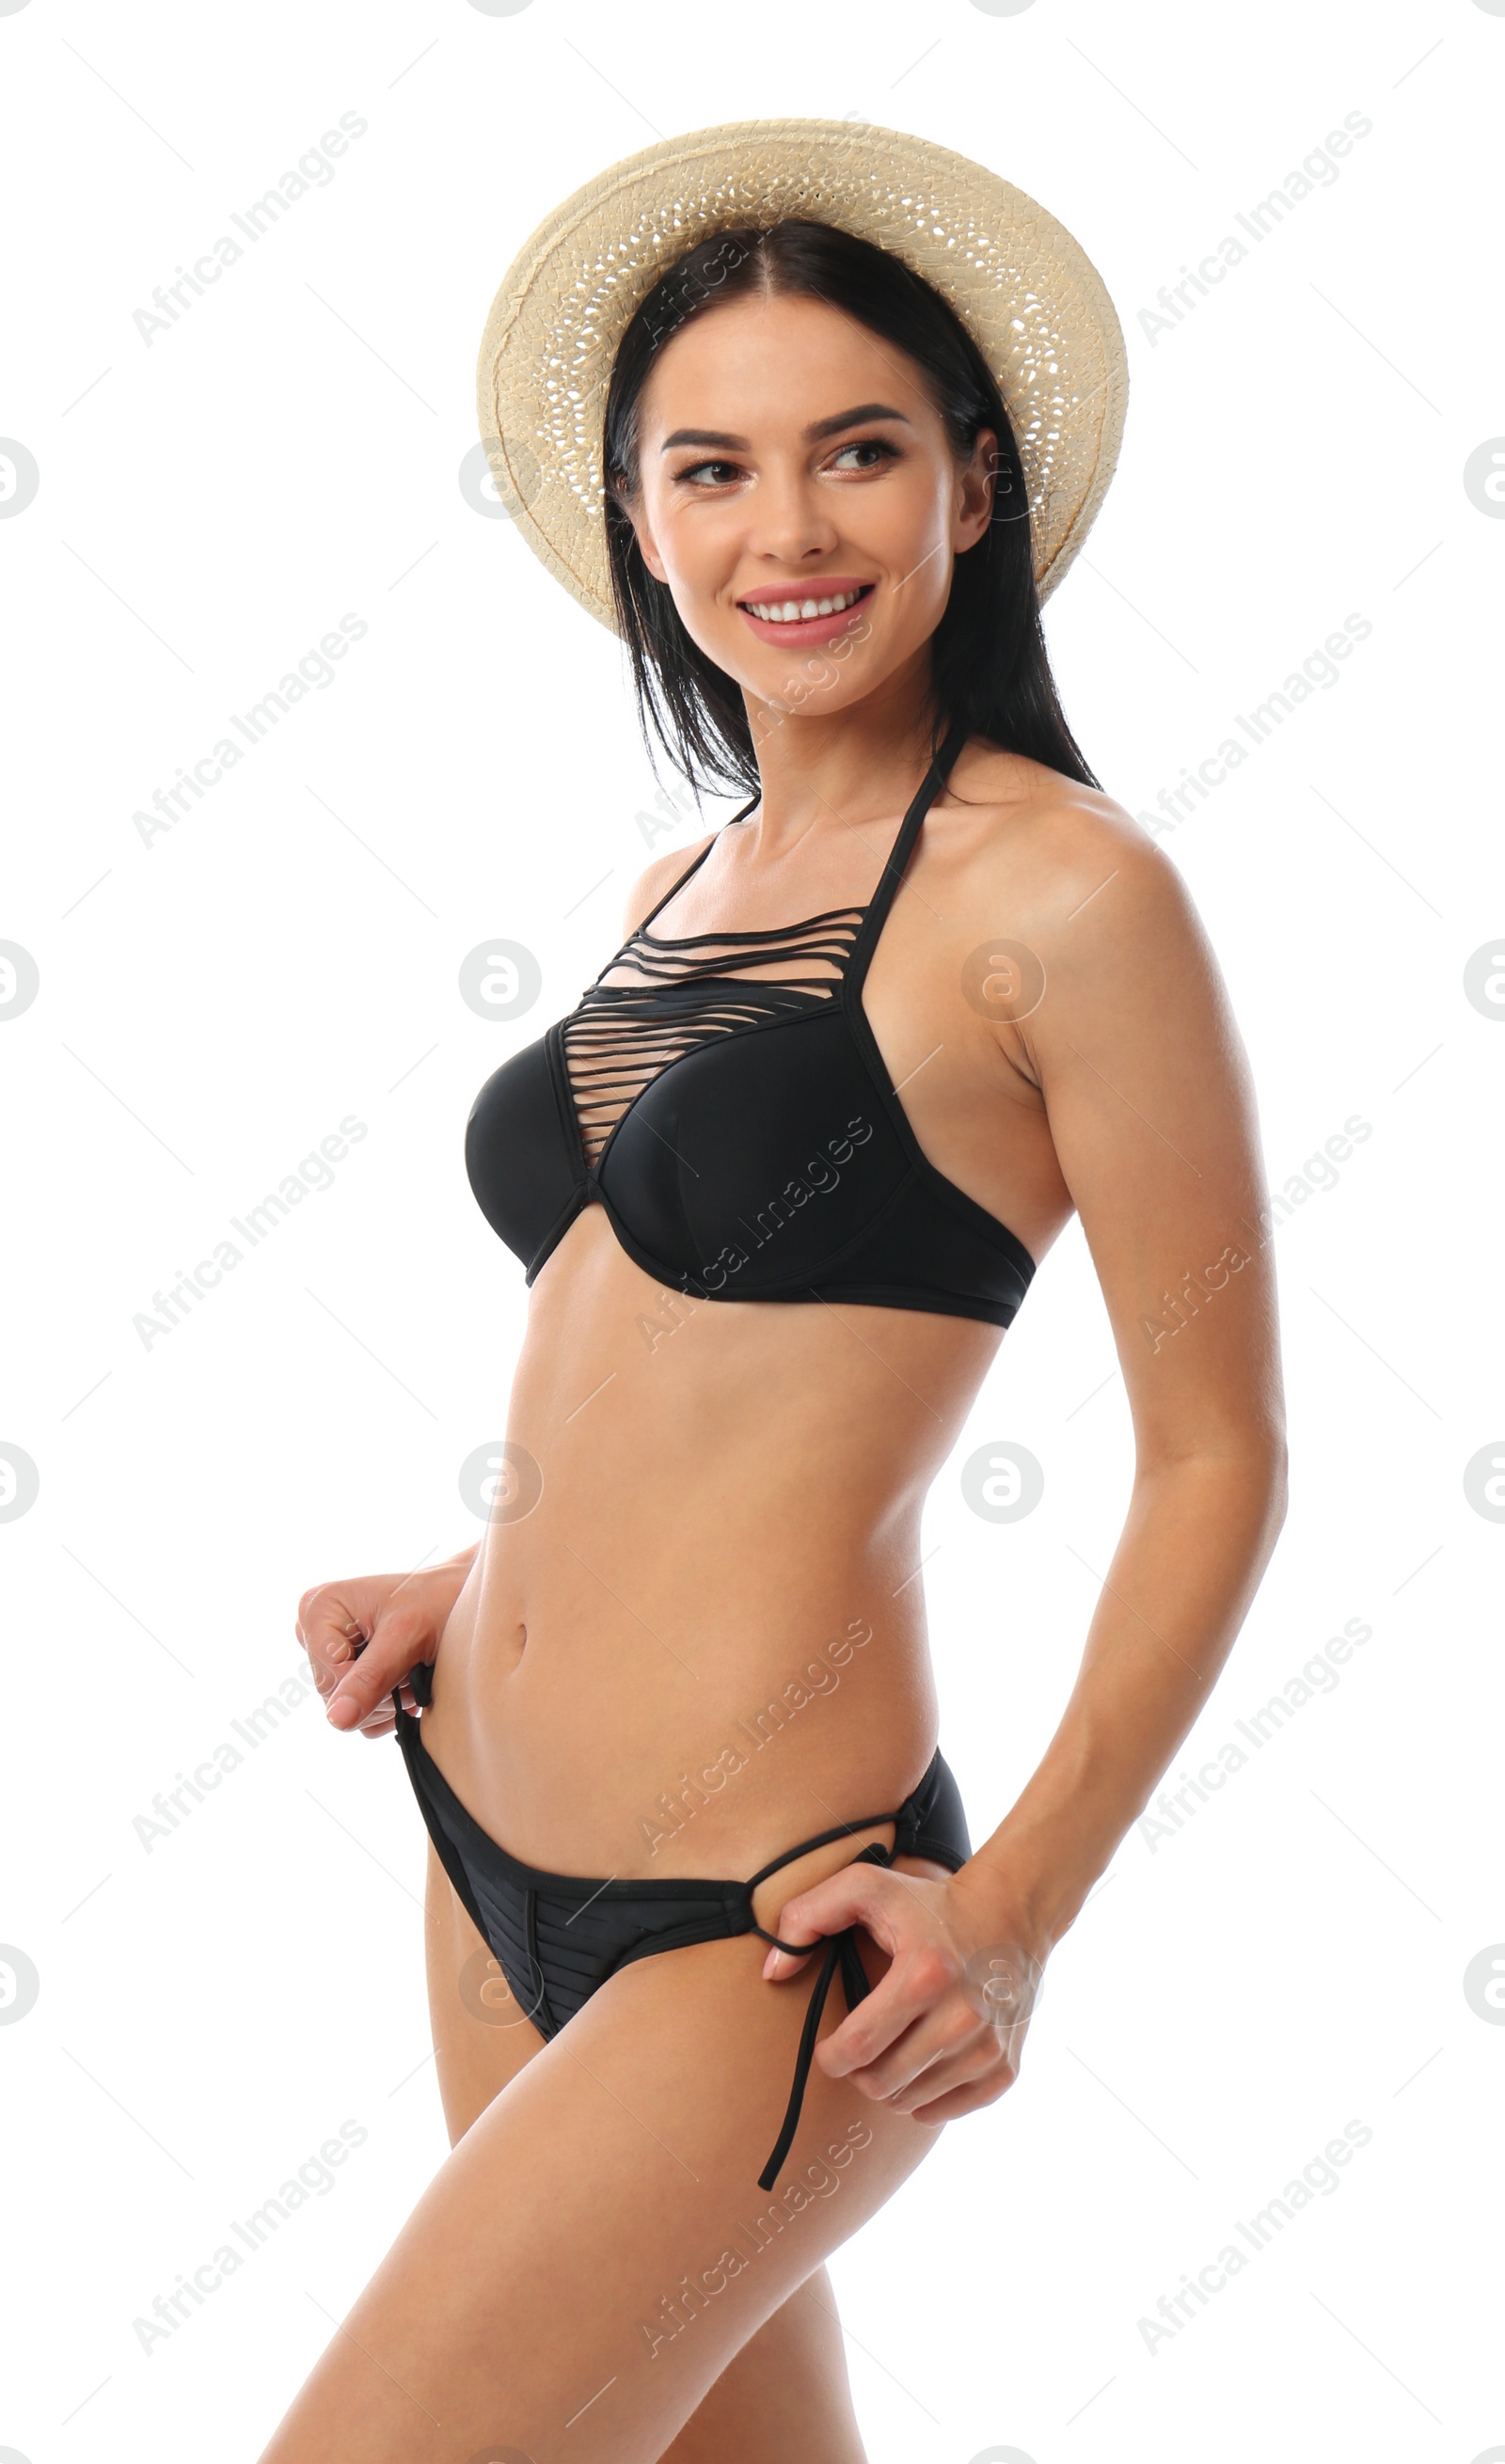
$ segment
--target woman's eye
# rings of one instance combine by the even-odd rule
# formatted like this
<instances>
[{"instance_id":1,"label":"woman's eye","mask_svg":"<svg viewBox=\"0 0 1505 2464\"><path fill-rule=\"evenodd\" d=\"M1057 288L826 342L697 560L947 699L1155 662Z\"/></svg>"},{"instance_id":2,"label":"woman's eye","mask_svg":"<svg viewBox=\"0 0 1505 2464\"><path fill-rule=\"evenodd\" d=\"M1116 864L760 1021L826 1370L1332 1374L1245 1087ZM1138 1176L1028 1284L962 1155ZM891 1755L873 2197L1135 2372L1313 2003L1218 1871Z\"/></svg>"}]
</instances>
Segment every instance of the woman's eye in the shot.
<instances>
[{"instance_id":1,"label":"woman's eye","mask_svg":"<svg viewBox=\"0 0 1505 2464\"><path fill-rule=\"evenodd\" d=\"M676 480L681 483L700 483L705 474L714 474L709 481L710 485L721 484L727 477L736 475L736 466L724 461L711 460L693 466L688 466L676 473Z\"/></svg>"},{"instance_id":2,"label":"woman's eye","mask_svg":"<svg viewBox=\"0 0 1505 2464\"><path fill-rule=\"evenodd\" d=\"M846 455L856 453L876 455L878 464L896 458L895 448L883 439L860 440L839 450L832 461L832 468L838 467ZM871 469L877 466L871 462L860 467Z\"/></svg>"},{"instance_id":3,"label":"woman's eye","mask_svg":"<svg viewBox=\"0 0 1505 2464\"><path fill-rule=\"evenodd\" d=\"M898 458L897 450L884 438L859 439L837 450L825 468L852 474L868 472ZM726 459L713 458L681 468L674 475L675 485L706 494L734 482L744 475L741 466Z\"/></svg>"}]
</instances>

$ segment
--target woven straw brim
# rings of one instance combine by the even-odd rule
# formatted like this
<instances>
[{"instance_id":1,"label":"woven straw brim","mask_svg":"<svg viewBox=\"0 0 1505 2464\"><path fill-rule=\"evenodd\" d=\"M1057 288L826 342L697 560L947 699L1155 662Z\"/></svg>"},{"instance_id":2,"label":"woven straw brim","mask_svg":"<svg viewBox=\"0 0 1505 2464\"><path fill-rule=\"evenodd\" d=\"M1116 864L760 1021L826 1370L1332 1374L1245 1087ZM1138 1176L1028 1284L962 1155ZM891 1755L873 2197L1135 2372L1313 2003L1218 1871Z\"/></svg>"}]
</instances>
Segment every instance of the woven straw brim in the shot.
<instances>
[{"instance_id":1,"label":"woven straw brim","mask_svg":"<svg viewBox=\"0 0 1505 2464\"><path fill-rule=\"evenodd\" d=\"M664 141L611 166L562 203L530 236L504 276L485 326L478 365L478 417L498 495L530 547L585 608L614 631L604 518L603 418L617 345L631 317L669 266L709 233L794 215L831 223L896 253L947 299L970 330L1002 391L1022 458L1039 594L1044 600L1068 568L1098 510L1116 464L1126 407L1127 368L1121 329L1101 278L1073 235L1028 195L972 161L916 136L839 121L786 120L727 124Z\"/></svg>"}]
</instances>

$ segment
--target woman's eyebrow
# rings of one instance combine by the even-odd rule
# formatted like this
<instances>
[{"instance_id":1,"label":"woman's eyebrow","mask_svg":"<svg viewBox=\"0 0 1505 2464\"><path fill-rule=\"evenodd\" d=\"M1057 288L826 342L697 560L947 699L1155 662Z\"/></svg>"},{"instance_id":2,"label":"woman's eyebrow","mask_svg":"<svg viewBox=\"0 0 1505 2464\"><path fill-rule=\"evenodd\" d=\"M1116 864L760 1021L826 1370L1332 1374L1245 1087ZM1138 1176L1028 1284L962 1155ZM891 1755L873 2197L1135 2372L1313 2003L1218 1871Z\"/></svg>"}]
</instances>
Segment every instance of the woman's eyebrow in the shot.
<instances>
[{"instance_id":1,"label":"woman's eyebrow","mask_svg":"<svg viewBox=\"0 0 1505 2464\"><path fill-rule=\"evenodd\" d=\"M881 420L910 424L904 414L889 406L872 403L842 411L811 424L804 432L804 442L814 443L852 426ZM678 429L664 441L661 451L687 446L743 451L750 450L748 438L729 432Z\"/></svg>"}]
</instances>

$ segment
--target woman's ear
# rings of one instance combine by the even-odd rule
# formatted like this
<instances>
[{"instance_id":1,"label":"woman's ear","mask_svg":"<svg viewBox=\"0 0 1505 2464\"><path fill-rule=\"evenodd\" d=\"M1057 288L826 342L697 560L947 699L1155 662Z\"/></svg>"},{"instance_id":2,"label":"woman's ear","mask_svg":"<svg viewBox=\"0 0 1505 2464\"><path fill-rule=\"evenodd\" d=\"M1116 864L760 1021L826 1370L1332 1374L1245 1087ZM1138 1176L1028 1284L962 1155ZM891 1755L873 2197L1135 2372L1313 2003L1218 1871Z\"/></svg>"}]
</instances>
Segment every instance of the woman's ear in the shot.
<instances>
[{"instance_id":1,"label":"woman's ear","mask_svg":"<svg viewBox=\"0 0 1505 2464\"><path fill-rule=\"evenodd\" d=\"M613 491L618 505L632 526L640 553L650 574L661 583L667 583L667 573L642 513L640 498L631 500L622 491Z\"/></svg>"},{"instance_id":2,"label":"woman's ear","mask_svg":"<svg viewBox=\"0 0 1505 2464\"><path fill-rule=\"evenodd\" d=\"M970 459L959 473L957 508L953 533L953 552L960 555L970 549L985 535L992 517L994 498L1000 477L1008 475L1002 469L996 433L987 428L978 431Z\"/></svg>"}]
</instances>

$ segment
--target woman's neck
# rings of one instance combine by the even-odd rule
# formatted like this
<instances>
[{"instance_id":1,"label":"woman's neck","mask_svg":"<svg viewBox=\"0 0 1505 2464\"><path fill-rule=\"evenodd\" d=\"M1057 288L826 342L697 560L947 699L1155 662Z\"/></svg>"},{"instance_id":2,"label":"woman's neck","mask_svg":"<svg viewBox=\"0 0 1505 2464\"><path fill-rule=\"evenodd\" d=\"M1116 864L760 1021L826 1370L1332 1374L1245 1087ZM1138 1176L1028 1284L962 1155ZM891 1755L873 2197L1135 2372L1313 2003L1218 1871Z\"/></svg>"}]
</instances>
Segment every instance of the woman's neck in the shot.
<instances>
[{"instance_id":1,"label":"woman's neck","mask_svg":"<svg viewBox=\"0 0 1505 2464\"><path fill-rule=\"evenodd\" d=\"M927 700L929 666L920 666L914 674L895 676L882 692L833 713L820 712L818 687L803 709L782 709L748 697L747 710L762 791L752 826L769 856L776 856L810 831L855 826L885 817L907 803L930 759L931 725Z\"/></svg>"}]
</instances>

